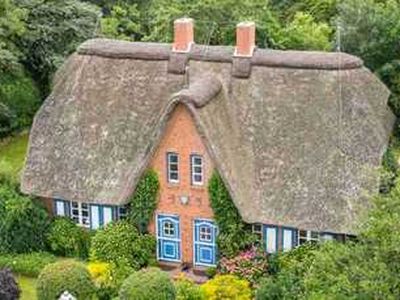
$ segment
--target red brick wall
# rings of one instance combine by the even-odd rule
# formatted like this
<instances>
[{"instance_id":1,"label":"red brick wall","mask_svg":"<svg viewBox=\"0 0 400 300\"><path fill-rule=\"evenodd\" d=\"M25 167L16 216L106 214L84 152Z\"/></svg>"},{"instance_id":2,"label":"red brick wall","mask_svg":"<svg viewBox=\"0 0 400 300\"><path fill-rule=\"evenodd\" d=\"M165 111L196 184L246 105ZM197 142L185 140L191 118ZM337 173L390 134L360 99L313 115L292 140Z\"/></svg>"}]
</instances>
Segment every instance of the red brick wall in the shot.
<instances>
[{"instance_id":1,"label":"red brick wall","mask_svg":"<svg viewBox=\"0 0 400 300\"><path fill-rule=\"evenodd\" d=\"M159 174L160 188L159 202L155 213L179 215L180 219L182 251L182 262L189 263L193 263L193 223L195 218L213 219L213 213L210 206L207 187L208 181L213 170L213 164L208 154L201 138L197 131L193 120L188 110L182 105L178 105L172 114L165 131L163 137L153 158L149 165ZM203 156L204 175L203 186L191 186L190 157L191 154L199 154ZM179 154L179 184L174 184L168 183L167 176L167 167L166 156L167 152L175 152ZM185 205L181 204L180 199L182 195L189 196L189 202ZM150 232L155 233L154 216L153 220L149 227Z\"/></svg>"}]
</instances>

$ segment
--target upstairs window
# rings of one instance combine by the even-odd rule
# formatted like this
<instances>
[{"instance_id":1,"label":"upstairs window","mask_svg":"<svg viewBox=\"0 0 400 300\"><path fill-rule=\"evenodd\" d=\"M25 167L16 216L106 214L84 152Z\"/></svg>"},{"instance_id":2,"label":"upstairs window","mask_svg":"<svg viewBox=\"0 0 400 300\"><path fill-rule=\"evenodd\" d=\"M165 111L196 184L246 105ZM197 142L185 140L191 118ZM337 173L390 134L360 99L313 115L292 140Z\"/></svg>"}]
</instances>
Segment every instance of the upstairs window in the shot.
<instances>
[{"instance_id":1,"label":"upstairs window","mask_svg":"<svg viewBox=\"0 0 400 300\"><path fill-rule=\"evenodd\" d=\"M168 153L167 154L167 168L168 178L168 182L173 183L178 183L179 181L179 158L177 153L174 153L170 152Z\"/></svg>"},{"instance_id":2,"label":"upstairs window","mask_svg":"<svg viewBox=\"0 0 400 300\"><path fill-rule=\"evenodd\" d=\"M84 227L90 227L89 214L89 206L87 203L83 203L71 201L71 217L74 221L77 224Z\"/></svg>"},{"instance_id":3,"label":"upstairs window","mask_svg":"<svg viewBox=\"0 0 400 300\"><path fill-rule=\"evenodd\" d=\"M203 157L199 155L192 155L191 158L191 170L192 184L195 185L203 185Z\"/></svg>"}]
</instances>

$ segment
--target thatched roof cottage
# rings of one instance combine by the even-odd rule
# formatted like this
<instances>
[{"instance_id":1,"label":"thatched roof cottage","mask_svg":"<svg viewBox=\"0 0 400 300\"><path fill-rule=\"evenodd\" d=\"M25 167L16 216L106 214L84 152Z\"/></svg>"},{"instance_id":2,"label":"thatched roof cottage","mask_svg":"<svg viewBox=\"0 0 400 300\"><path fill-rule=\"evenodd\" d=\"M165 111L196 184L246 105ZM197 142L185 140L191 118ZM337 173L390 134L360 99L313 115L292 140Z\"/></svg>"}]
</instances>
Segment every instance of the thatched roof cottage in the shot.
<instances>
[{"instance_id":1,"label":"thatched roof cottage","mask_svg":"<svg viewBox=\"0 0 400 300\"><path fill-rule=\"evenodd\" d=\"M22 191L45 198L56 214L72 216L81 225L96 228L124 215L124 207L145 169L151 167L158 172L161 186L158 207L150 230L158 233L158 259L173 262L192 262L196 265L215 265L215 232L207 191L207 181L213 169L217 169L244 221L255 225L267 244L267 250L288 249L315 236L333 238L343 234L355 234L357 217L369 206L367 195L378 190L377 173L395 119L387 106L389 91L363 64L359 58L343 53L281 51L255 48L255 23L240 23L237 28L237 47L199 45L193 44L193 26L190 18L175 21L175 44L144 43L97 39L84 42L56 74L53 91L36 115L30 136L29 150L22 180ZM199 237L196 230L206 234Z\"/></svg>"}]
</instances>

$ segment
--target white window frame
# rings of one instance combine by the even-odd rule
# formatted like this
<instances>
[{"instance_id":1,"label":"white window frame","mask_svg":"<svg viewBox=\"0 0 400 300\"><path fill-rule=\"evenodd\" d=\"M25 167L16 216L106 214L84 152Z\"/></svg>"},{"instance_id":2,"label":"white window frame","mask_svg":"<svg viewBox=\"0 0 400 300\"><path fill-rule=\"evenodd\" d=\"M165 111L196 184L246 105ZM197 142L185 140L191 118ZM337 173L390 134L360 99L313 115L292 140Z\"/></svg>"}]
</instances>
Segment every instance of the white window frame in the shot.
<instances>
[{"instance_id":1,"label":"white window frame","mask_svg":"<svg viewBox=\"0 0 400 300\"><path fill-rule=\"evenodd\" d=\"M204 183L204 160L202 155L194 154L192 154L191 157L191 181L193 185L203 185ZM195 163L196 158L201 160L201 163L199 164ZM197 172L195 171L196 167L200 167L201 172ZM197 181L196 178L196 176L201 176L201 181Z\"/></svg>"},{"instance_id":2,"label":"white window frame","mask_svg":"<svg viewBox=\"0 0 400 300\"><path fill-rule=\"evenodd\" d=\"M199 229L199 240L202 242L211 242L212 240L212 228L209 226L200 226Z\"/></svg>"},{"instance_id":3,"label":"white window frame","mask_svg":"<svg viewBox=\"0 0 400 300\"><path fill-rule=\"evenodd\" d=\"M90 207L89 203L76 202L72 201L70 203L70 213L71 219L73 219L77 224L78 225L86 228L90 228ZM83 216L83 215L84 210L85 211L87 212L87 216ZM78 214L74 214L74 210L78 210ZM77 207L74 207L74 204L77 204ZM83 205L86 205L86 208L83 207Z\"/></svg>"},{"instance_id":4,"label":"white window frame","mask_svg":"<svg viewBox=\"0 0 400 300\"><path fill-rule=\"evenodd\" d=\"M118 216L119 220L123 220L127 218L127 206L118 206Z\"/></svg>"},{"instance_id":5,"label":"white window frame","mask_svg":"<svg viewBox=\"0 0 400 300\"><path fill-rule=\"evenodd\" d=\"M171 183L179 183L179 157L178 153L174 152L168 152L167 155L167 172L168 182ZM176 156L177 159L176 162L171 162L171 158L172 156ZM172 173L177 174L177 179L170 178ZM171 170L171 165L175 165L175 163L177 167L176 169L178 170Z\"/></svg>"},{"instance_id":6,"label":"white window frame","mask_svg":"<svg viewBox=\"0 0 400 300\"><path fill-rule=\"evenodd\" d=\"M163 236L167 237L171 237L175 236L175 224L173 222L169 221L165 221L162 228L163 232Z\"/></svg>"},{"instance_id":7,"label":"white window frame","mask_svg":"<svg viewBox=\"0 0 400 300\"><path fill-rule=\"evenodd\" d=\"M301 245L310 242L314 242L316 243L320 241L320 238L321 236L319 232L306 230L299 230L298 233L298 245ZM306 235L305 236L301 233L306 233Z\"/></svg>"}]
</instances>

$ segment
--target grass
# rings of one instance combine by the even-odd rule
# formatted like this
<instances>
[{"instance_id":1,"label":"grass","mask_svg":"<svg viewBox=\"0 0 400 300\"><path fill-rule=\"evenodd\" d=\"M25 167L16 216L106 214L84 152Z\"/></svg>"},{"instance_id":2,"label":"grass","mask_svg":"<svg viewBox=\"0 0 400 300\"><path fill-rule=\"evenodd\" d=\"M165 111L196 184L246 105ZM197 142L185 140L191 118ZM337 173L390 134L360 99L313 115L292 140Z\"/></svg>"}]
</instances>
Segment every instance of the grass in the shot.
<instances>
[{"instance_id":1,"label":"grass","mask_svg":"<svg viewBox=\"0 0 400 300\"><path fill-rule=\"evenodd\" d=\"M13 178L17 179L19 178L19 174L24 164L25 157L27 149L28 141L28 133L26 132L19 135L12 137L6 139L0 142L0 169L2 173Z\"/></svg>"},{"instance_id":2,"label":"grass","mask_svg":"<svg viewBox=\"0 0 400 300\"><path fill-rule=\"evenodd\" d=\"M17 280L20 288L21 290L21 296L20 300L37 300L36 291L36 278L34 278L23 276L17 276Z\"/></svg>"}]
</instances>

